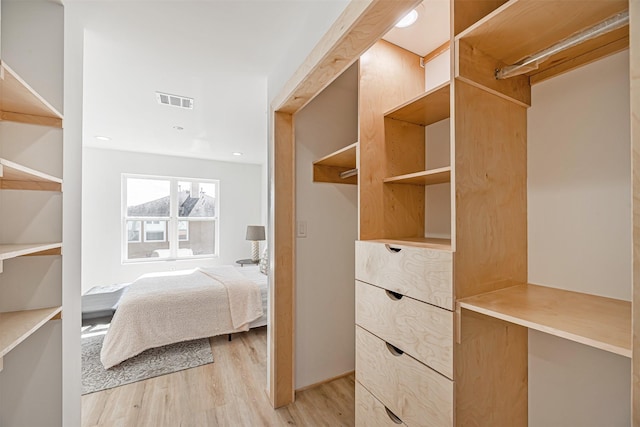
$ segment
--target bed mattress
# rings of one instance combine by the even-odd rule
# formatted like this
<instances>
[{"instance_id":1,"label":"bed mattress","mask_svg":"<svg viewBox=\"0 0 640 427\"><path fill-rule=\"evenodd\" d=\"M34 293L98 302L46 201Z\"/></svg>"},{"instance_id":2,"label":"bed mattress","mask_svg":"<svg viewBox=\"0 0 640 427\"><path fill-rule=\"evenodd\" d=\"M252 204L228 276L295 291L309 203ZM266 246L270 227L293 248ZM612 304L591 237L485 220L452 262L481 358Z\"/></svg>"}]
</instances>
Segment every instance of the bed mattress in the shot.
<instances>
[{"instance_id":1,"label":"bed mattress","mask_svg":"<svg viewBox=\"0 0 640 427\"><path fill-rule=\"evenodd\" d=\"M259 272L259 268L221 266L171 272L147 274L140 277L126 288L104 340L101 353L101 360L106 369L147 349L182 341L243 331L266 324L267 296L268 292L267 277Z\"/></svg>"}]
</instances>

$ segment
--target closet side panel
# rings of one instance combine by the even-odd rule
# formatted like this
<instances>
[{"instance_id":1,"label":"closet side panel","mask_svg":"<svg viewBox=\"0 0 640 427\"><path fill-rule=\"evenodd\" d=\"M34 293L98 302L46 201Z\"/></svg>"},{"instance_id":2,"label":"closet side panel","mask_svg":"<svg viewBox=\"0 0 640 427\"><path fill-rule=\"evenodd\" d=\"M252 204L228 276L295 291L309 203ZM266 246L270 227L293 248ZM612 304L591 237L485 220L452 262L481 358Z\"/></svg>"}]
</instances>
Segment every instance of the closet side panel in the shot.
<instances>
[{"instance_id":1,"label":"closet side panel","mask_svg":"<svg viewBox=\"0 0 640 427\"><path fill-rule=\"evenodd\" d=\"M633 348L633 384L632 399L633 425L640 425L640 287L640 3L636 1L630 1L630 53L631 75L631 135L633 158L632 172L633 210L633 323L634 327Z\"/></svg>"},{"instance_id":2,"label":"closet side panel","mask_svg":"<svg viewBox=\"0 0 640 427\"><path fill-rule=\"evenodd\" d=\"M392 175L394 170L417 160L424 162L424 132L415 132L418 126L396 121L385 127L384 114L390 110L424 92L424 71L419 65L419 56L384 41L379 41L360 58L359 117L360 160L359 167L359 239L364 240L391 237L416 237L424 235L424 225L423 216L415 213L424 211L424 189L417 186L385 185L383 179ZM404 143L391 146L386 143L385 131L399 137ZM425 164L420 164L416 170L423 168Z\"/></svg>"},{"instance_id":3,"label":"closet side panel","mask_svg":"<svg viewBox=\"0 0 640 427\"><path fill-rule=\"evenodd\" d=\"M527 121L526 108L461 81L455 80L454 126L455 132L455 227L456 251L454 261L454 282L456 297L462 298L507 287L511 282L527 282L527 194L526 190L527 174Z\"/></svg>"}]
</instances>

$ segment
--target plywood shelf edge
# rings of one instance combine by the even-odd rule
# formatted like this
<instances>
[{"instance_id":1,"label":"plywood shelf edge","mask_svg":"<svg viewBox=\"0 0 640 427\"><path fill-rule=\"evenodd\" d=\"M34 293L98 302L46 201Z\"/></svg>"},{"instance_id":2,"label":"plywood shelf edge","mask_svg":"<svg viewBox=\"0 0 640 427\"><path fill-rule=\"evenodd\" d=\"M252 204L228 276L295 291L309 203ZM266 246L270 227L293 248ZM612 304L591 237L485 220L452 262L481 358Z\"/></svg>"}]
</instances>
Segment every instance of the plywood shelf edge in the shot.
<instances>
[{"instance_id":1,"label":"plywood shelf edge","mask_svg":"<svg viewBox=\"0 0 640 427\"><path fill-rule=\"evenodd\" d=\"M0 119L25 123L57 127L62 128L62 123L63 115L40 95L3 61L0 61Z\"/></svg>"},{"instance_id":2,"label":"plywood shelf edge","mask_svg":"<svg viewBox=\"0 0 640 427\"><path fill-rule=\"evenodd\" d=\"M54 191L62 192L62 180L58 178L7 160L0 158L0 188L5 189L33 190Z\"/></svg>"},{"instance_id":3,"label":"plywood shelf edge","mask_svg":"<svg viewBox=\"0 0 640 427\"><path fill-rule=\"evenodd\" d=\"M325 156L318 160L312 163L315 165L319 165L339 167L343 167L356 168L356 156L357 142L356 142Z\"/></svg>"},{"instance_id":4,"label":"plywood shelf edge","mask_svg":"<svg viewBox=\"0 0 640 427\"><path fill-rule=\"evenodd\" d=\"M391 110L384 114L385 118L403 121L423 126L427 126L450 117L450 82L446 82L418 96Z\"/></svg>"},{"instance_id":5,"label":"plywood shelf edge","mask_svg":"<svg viewBox=\"0 0 640 427\"><path fill-rule=\"evenodd\" d=\"M386 238L366 240L366 241L382 243L390 245L398 245L422 248L441 250L452 251L451 239L439 238L413 237L401 237L399 238Z\"/></svg>"},{"instance_id":6,"label":"plywood shelf edge","mask_svg":"<svg viewBox=\"0 0 640 427\"><path fill-rule=\"evenodd\" d=\"M41 254L44 255L49 255L60 254L62 246L62 243L42 243L38 244L0 244L0 261L14 258L22 256L35 255Z\"/></svg>"},{"instance_id":7,"label":"plywood shelf edge","mask_svg":"<svg viewBox=\"0 0 640 427\"><path fill-rule=\"evenodd\" d=\"M435 169L392 177L386 178L382 182L389 183L417 185L431 185L450 182L451 178L451 168L447 166L442 168Z\"/></svg>"},{"instance_id":8,"label":"plywood shelf edge","mask_svg":"<svg viewBox=\"0 0 640 427\"><path fill-rule=\"evenodd\" d=\"M356 142L340 149L314 162L313 163L313 182L322 182L344 184L357 184L357 174L356 165L357 147L358 143ZM356 171L356 173L344 178L340 175L343 173Z\"/></svg>"},{"instance_id":9,"label":"plywood shelf edge","mask_svg":"<svg viewBox=\"0 0 640 427\"><path fill-rule=\"evenodd\" d=\"M18 345L35 332L48 321L53 319L60 315L62 310L61 306L47 308L0 313L0 371L2 368L2 361L3 357Z\"/></svg>"},{"instance_id":10,"label":"plywood shelf edge","mask_svg":"<svg viewBox=\"0 0 640 427\"><path fill-rule=\"evenodd\" d=\"M472 311L593 347L626 357L631 357L631 302L530 284L520 284L511 287L458 300L457 307Z\"/></svg>"}]
</instances>

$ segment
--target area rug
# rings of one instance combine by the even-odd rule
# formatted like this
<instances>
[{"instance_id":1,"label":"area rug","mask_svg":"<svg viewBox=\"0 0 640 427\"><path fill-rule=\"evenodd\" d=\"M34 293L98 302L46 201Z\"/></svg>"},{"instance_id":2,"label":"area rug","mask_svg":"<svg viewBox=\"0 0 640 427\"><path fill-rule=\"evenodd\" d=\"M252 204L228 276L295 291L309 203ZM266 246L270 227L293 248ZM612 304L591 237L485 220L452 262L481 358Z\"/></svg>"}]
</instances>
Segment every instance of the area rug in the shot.
<instances>
[{"instance_id":1,"label":"area rug","mask_svg":"<svg viewBox=\"0 0 640 427\"><path fill-rule=\"evenodd\" d=\"M214 362L208 338L178 343L148 350L106 371L100 361L100 352L104 338L103 334L82 338L82 395L87 394L187 369L207 364Z\"/></svg>"}]
</instances>

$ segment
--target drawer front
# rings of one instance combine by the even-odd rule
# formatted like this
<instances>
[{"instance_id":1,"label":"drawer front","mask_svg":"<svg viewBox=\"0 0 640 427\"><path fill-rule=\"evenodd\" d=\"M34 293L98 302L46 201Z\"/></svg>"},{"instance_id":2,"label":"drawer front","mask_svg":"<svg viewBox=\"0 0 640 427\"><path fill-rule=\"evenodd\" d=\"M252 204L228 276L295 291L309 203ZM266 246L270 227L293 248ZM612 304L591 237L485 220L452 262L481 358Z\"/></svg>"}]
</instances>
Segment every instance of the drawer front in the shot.
<instances>
[{"instance_id":1,"label":"drawer front","mask_svg":"<svg viewBox=\"0 0 640 427\"><path fill-rule=\"evenodd\" d=\"M453 427L453 403L454 383L406 354L398 353L382 340L356 325L356 379L380 401L404 422L407 426L444 427Z\"/></svg>"},{"instance_id":2,"label":"drawer front","mask_svg":"<svg viewBox=\"0 0 640 427\"><path fill-rule=\"evenodd\" d=\"M356 264L355 271L356 279L391 290L410 297L448 309L453 311L452 262L452 255L450 251L385 244L380 242L356 241Z\"/></svg>"},{"instance_id":3,"label":"drawer front","mask_svg":"<svg viewBox=\"0 0 640 427\"><path fill-rule=\"evenodd\" d=\"M453 378L453 312L424 303L398 294L394 295L382 288L356 281L356 323L360 326L434 369L451 379Z\"/></svg>"},{"instance_id":4,"label":"drawer front","mask_svg":"<svg viewBox=\"0 0 640 427\"><path fill-rule=\"evenodd\" d=\"M406 426L399 418L392 413L356 380L355 387L356 409L355 413L356 427L391 427Z\"/></svg>"}]
</instances>

